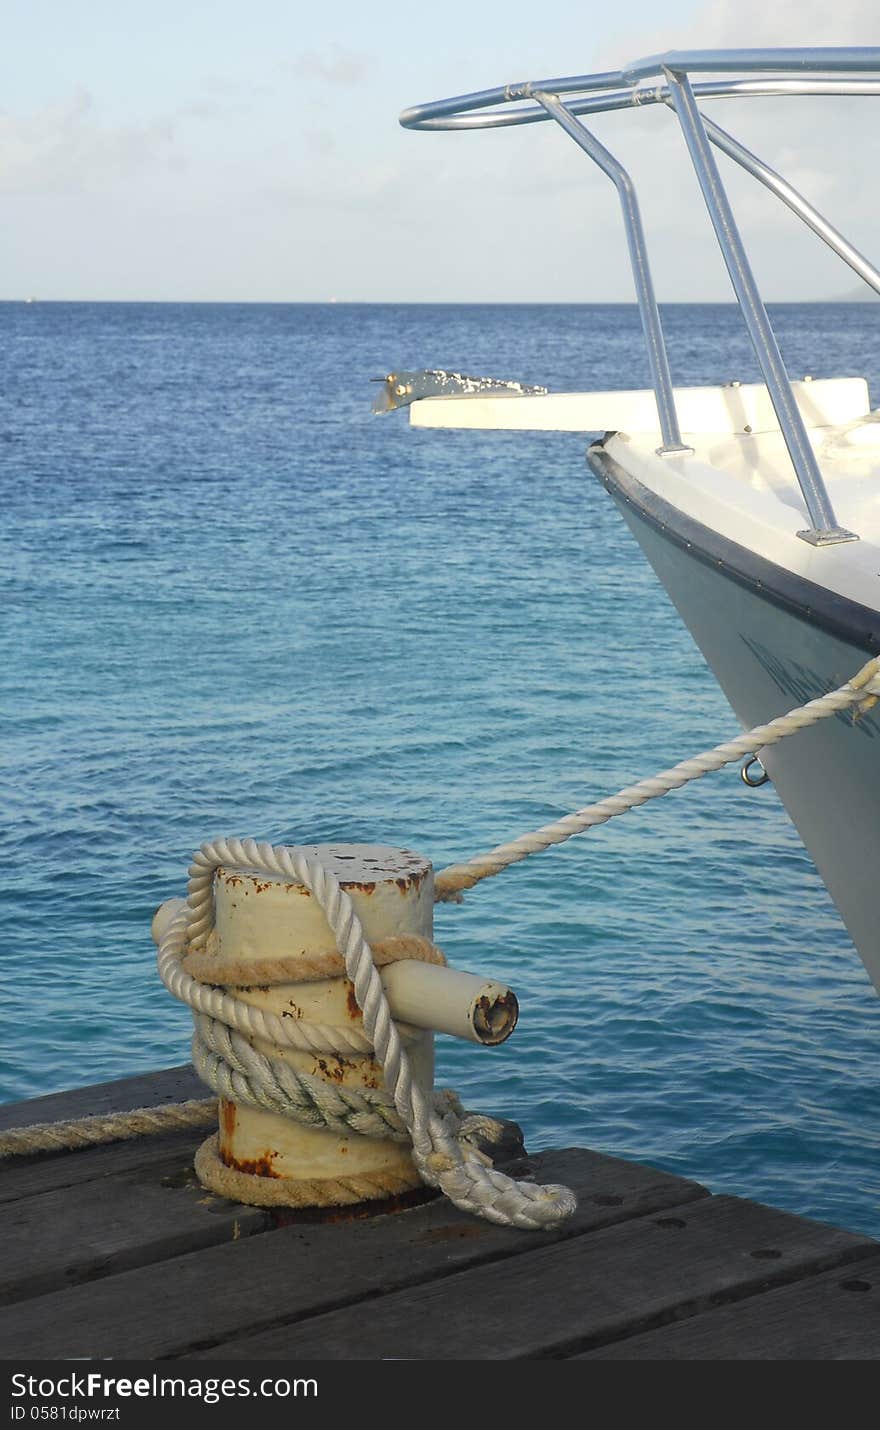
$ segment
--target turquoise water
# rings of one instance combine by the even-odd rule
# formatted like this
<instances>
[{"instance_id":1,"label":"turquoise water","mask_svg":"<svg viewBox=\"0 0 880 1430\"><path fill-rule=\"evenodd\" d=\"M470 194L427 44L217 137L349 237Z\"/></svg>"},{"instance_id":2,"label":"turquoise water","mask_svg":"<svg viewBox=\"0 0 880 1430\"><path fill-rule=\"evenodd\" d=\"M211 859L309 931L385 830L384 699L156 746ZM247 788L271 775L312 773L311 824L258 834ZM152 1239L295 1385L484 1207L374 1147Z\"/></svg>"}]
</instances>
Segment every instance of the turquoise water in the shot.
<instances>
[{"instance_id":1,"label":"turquoise water","mask_svg":"<svg viewBox=\"0 0 880 1430\"><path fill-rule=\"evenodd\" d=\"M0 428L4 819L2 823L4 1019L0 1096L12 1100L186 1060L189 1016L158 985L148 924L157 903L182 890L189 853L207 836L240 833L280 841L362 840L408 846L443 864L535 826L728 736L736 727L728 707L608 499L586 471L581 436L411 432L403 415L372 418L370 377L398 367L440 366L577 388L648 385L635 310L627 307L466 307L0 304ZM458 1087L467 1104L520 1120L531 1148L579 1143L658 1164L728 1189L880 1236L880 1002L771 787L748 793L733 769L490 880L437 918L437 938L455 963L510 979L521 999L520 1027L500 1050L439 1043L439 1078ZM792 373L865 374L880 400L880 311L869 305L781 307L774 314ZM672 306L664 311L676 382L746 380L755 374L734 308Z\"/></svg>"}]
</instances>

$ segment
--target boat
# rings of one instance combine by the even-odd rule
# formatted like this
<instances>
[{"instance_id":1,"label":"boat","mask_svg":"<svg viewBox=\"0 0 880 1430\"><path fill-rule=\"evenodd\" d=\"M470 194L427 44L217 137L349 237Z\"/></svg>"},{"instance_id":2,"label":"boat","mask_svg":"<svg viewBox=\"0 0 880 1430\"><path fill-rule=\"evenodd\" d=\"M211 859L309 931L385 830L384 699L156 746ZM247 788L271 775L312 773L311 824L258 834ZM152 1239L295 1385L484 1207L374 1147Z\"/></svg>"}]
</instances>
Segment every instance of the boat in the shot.
<instances>
[{"instance_id":1,"label":"boat","mask_svg":"<svg viewBox=\"0 0 880 1430\"><path fill-rule=\"evenodd\" d=\"M718 148L766 187L842 259L874 293L880 293L880 272L791 183L702 111L704 102L732 98L880 95L880 48L672 51L637 61L617 71L508 85L417 106L402 113L401 123L412 130L465 129L554 122L608 177L617 188L651 373L651 389L584 393L517 390L510 380L473 379L438 371L388 375L380 406L408 407L412 426L569 431L600 434L586 452L589 468L614 500L707 661L742 726L747 730L844 684L880 649L880 411L872 410L864 377L792 378L787 372L713 153ZM584 115L651 106L675 111L763 378L761 383L681 388L673 385L635 187L627 170L584 123ZM748 784L771 780L824 881L875 986L880 992L880 945L873 884L880 841L880 723L877 710L839 715L748 759L742 770Z\"/></svg>"}]
</instances>

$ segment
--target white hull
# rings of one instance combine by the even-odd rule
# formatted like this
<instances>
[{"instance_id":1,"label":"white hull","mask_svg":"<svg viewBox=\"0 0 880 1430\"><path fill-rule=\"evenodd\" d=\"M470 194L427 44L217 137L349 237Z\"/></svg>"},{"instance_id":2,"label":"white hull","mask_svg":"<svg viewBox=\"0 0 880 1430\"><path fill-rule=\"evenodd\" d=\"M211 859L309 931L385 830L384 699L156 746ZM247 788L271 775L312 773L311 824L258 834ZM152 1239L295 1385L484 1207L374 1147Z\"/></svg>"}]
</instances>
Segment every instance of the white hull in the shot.
<instances>
[{"instance_id":1,"label":"white hull","mask_svg":"<svg viewBox=\"0 0 880 1430\"><path fill-rule=\"evenodd\" d=\"M880 48L667 52L628 64L621 71L508 85L409 108L400 121L411 129L502 127L551 119L617 188L651 376L651 391L588 393L513 392L511 384L437 371L388 375L382 407L409 405L413 425L606 433L602 442L590 448L589 461L617 502L746 728L844 684L880 651L880 411L872 413L866 381L840 378L790 380L711 149L717 147L769 190L880 295L880 269L863 256L792 184L703 113L698 100L745 94L880 94ZM654 104L674 109L764 382L674 389L632 177L579 116ZM880 954L872 900L874 866L880 845L880 722L870 715L857 725L837 717L781 743L768 758L767 767L848 928L879 992Z\"/></svg>"},{"instance_id":2,"label":"white hull","mask_svg":"<svg viewBox=\"0 0 880 1430\"><path fill-rule=\"evenodd\" d=\"M846 683L880 647L880 412L871 412L865 380L856 378L795 382L790 387L842 527L859 538L825 545L809 540L811 520L766 388L759 384L674 390L685 447L661 450L653 392L572 393L517 396L487 392L415 400L410 409L411 422L420 426L558 430L606 429L606 438L589 449L589 463L613 496L745 728L751 728ZM880 846L880 706L856 723L846 714L825 721L767 751L766 769L835 903L876 988L880 991L880 944L874 898L875 867Z\"/></svg>"},{"instance_id":3,"label":"white hull","mask_svg":"<svg viewBox=\"0 0 880 1430\"><path fill-rule=\"evenodd\" d=\"M744 727L750 728L846 682L873 652L827 631L782 606L771 595L725 574L719 563L703 560L695 546L677 542L611 488L627 522L698 645ZM876 857L880 827L880 724L874 713L854 722L849 714L838 716L777 745L762 758L783 803L826 884L874 984L880 992L880 941L876 904Z\"/></svg>"}]
</instances>

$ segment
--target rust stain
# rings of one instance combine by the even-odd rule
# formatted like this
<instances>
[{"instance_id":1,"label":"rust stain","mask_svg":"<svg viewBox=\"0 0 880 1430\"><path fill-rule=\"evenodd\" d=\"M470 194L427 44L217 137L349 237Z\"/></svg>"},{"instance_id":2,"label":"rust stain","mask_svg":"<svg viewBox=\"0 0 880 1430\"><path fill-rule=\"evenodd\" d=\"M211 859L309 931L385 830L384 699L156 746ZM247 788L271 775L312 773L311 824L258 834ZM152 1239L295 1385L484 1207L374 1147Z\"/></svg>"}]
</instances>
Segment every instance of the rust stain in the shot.
<instances>
[{"instance_id":1,"label":"rust stain","mask_svg":"<svg viewBox=\"0 0 880 1430\"><path fill-rule=\"evenodd\" d=\"M316 1057L316 1064L326 1078L333 1081L342 1082L346 1070L350 1070L355 1066L353 1062L338 1055L328 1054L327 1057Z\"/></svg>"},{"instance_id":2,"label":"rust stain","mask_svg":"<svg viewBox=\"0 0 880 1430\"><path fill-rule=\"evenodd\" d=\"M251 1159L237 1159L221 1147L220 1157L224 1164L246 1174L270 1178L280 1178L280 1174L274 1170L272 1163L274 1159L278 1155L277 1151L268 1151L257 1158Z\"/></svg>"},{"instance_id":3,"label":"rust stain","mask_svg":"<svg viewBox=\"0 0 880 1430\"><path fill-rule=\"evenodd\" d=\"M477 1001L474 1008L474 1026L485 1042L491 1045L505 1041L516 1026L518 1019L518 1002L512 991L508 990L504 995L493 1000L483 994Z\"/></svg>"},{"instance_id":4,"label":"rust stain","mask_svg":"<svg viewBox=\"0 0 880 1430\"><path fill-rule=\"evenodd\" d=\"M353 984L350 980L346 979L346 1001L349 1015L352 1020L356 1022L362 1023L363 1019L362 1012L357 1002Z\"/></svg>"},{"instance_id":5,"label":"rust stain","mask_svg":"<svg viewBox=\"0 0 880 1430\"><path fill-rule=\"evenodd\" d=\"M219 1114L223 1137L225 1141L231 1140L235 1133L237 1108L235 1104L222 1097L219 1102Z\"/></svg>"},{"instance_id":6,"label":"rust stain","mask_svg":"<svg viewBox=\"0 0 880 1430\"><path fill-rule=\"evenodd\" d=\"M411 889L417 892L430 871L422 866L422 860L414 858L411 862L418 866L410 873L403 877L398 877L395 881L400 890L404 893Z\"/></svg>"},{"instance_id":7,"label":"rust stain","mask_svg":"<svg viewBox=\"0 0 880 1430\"><path fill-rule=\"evenodd\" d=\"M401 1212L436 1199L440 1195L433 1189L423 1186L387 1199L357 1203L341 1207L337 1206L321 1208L271 1208L268 1213L272 1225L277 1227L300 1224L335 1223L372 1218Z\"/></svg>"}]
</instances>

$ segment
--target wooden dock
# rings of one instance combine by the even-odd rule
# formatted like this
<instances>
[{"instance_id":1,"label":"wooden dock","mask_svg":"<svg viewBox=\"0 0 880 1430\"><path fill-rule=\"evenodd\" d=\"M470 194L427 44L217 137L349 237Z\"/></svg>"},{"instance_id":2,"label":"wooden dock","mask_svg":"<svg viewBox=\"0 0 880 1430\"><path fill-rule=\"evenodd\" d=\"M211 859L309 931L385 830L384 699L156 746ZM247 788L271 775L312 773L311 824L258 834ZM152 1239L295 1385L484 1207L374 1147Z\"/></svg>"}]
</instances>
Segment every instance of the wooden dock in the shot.
<instances>
[{"instance_id":1,"label":"wooden dock","mask_svg":"<svg viewBox=\"0 0 880 1430\"><path fill-rule=\"evenodd\" d=\"M337 1360L515 1360L880 1359L880 1242L731 1196L712 1195L701 1185L656 1169L581 1149L542 1152L509 1165L539 1180L567 1182L579 1195L579 1210L563 1230L550 1234L520 1232L468 1218L440 1197L388 1214L353 1220L309 1222L231 1203L202 1191L191 1169L199 1134L189 1131L113 1144L104 1148L19 1159L5 1165L0 1182L4 1214L0 1355L7 1360L89 1358L307 1362ZM179 1068L0 1108L0 1126L10 1127L203 1095L190 1068Z\"/></svg>"}]
</instances>

